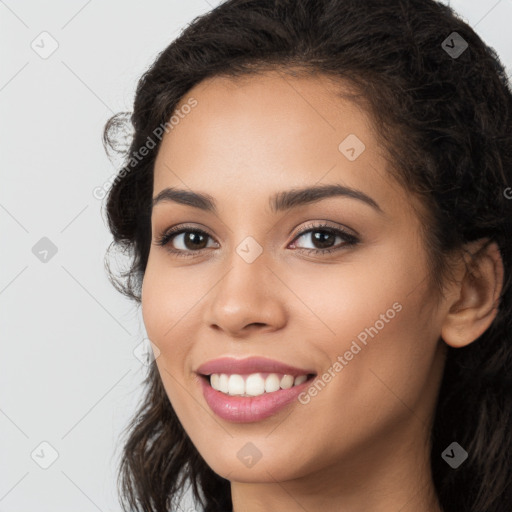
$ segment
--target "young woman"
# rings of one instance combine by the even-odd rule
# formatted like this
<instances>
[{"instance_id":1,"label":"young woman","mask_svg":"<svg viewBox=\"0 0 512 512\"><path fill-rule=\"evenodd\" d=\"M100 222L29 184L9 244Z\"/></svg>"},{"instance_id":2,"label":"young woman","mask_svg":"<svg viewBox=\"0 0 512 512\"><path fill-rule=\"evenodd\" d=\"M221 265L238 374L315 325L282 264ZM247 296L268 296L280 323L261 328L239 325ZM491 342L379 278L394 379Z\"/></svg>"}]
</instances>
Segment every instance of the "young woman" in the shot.
<instances>
[{"instance_id":1,"label":"young woman","mask_svg":"<svg viewBox=\"0 0 512 512\"><path fill-rule=\"evenodd\" d=\"M193 22L159 56L139 82L131 122L134 131L124 165L109 192L106 208L115 246L131 251L130 271L111 280L122 292L141 304L145 328L157 356L148 373L146 398L128 428L119 477L124 510L175 511L188 481L205 512L316 511L506 512L512 509L512 305L511 301L512 229L512 93L499 57L448 7L431 0L229 0ZM116 115L105 128L105 144L115 147L123 119Z\"/></svg>"}]
</instances>

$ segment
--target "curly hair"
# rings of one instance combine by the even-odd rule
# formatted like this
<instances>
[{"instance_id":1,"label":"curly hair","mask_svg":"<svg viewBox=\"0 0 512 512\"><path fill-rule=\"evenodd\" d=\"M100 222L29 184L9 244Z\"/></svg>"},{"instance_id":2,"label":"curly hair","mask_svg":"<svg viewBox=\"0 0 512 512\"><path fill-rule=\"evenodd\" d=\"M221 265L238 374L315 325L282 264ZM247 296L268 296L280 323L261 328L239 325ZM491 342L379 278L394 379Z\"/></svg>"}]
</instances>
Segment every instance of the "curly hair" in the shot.
<instances>
[{"instance_id":1,"label":"curly hair","mask_svg":"<svg viewBox=\"0 0 512 512\"><path fill-rule=\"evenodd\" d=\"M114 239L104 259L111 282L121 293L141 304L141 288L151 242L151 208L154 163L160 145L162 130L187 92L206 78L220 76L236 77L249 76L269 70L292 74L323 75L339 83L350 84L356 93L350 99L363 105L371 117L390 164L389 173L426 207L421 216L429 261L429 274L438 291L450 274L447 254L461 250L466 243L483 238L498 244L504 267L504 280L496 319L479 338L462 349L449 347L430 438L432 477L443 512L504 512L512 509L512 312L511 289L512 251L512 90L499 56L449 7L431 0L228 0L204 15L195 18L159 56L138 81L133 112L116 114L107 123L102 137L107 151L121 152L124 162L107 194L106 205L108 224ZM162 512L177 508L188 481L205 512L233 511L229 481L214 473L196 449L175 414L154 363L148 367L143 402L124 432L126 436L118 483L124 510ZM442 451L455 439L469 452L469 458L455 471L441 459ZM129 268L115 277L107 260L114 247L129 254ZM451 55L442 44L455 32L467 42L468 48L459 56ZM124 150L116 143L127 124L133 132Z\"/></svg>"}]
</instances>

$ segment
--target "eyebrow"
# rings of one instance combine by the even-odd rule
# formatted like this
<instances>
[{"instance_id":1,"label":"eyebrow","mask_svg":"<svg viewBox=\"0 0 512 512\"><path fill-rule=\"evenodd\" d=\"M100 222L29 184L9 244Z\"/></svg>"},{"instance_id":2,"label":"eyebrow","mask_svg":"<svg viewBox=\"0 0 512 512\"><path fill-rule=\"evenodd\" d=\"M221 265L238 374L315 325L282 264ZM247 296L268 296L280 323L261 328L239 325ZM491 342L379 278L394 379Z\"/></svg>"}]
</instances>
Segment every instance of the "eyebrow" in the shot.
<instances>
[{"instance_id":1,"label":"eyebrow","mask_svg":"<svg viewBox=\"0 0 512 512\"><path fill-rule=\"evenodd\" d=\"M359 190L349 187L337 184L328 184L288 190L279 192L270 197L269 204L272 212L276 213L319 201L327 198L339 196L358 200L370 206L380 213L384 213L376 201L366 194ZM194 207L206 211L217 213L215 199L210 195L193 191L175 188L164 188L152 201L152 207L162 202L173 202Z\"/></svg>"}]
</instances>

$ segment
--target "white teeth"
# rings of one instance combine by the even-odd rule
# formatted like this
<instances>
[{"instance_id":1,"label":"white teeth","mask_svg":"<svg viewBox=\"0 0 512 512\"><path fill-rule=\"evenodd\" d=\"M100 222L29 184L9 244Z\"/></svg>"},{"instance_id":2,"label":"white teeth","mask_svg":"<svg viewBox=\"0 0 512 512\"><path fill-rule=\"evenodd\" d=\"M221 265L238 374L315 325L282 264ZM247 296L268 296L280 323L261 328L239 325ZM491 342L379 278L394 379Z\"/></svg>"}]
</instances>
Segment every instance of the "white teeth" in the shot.
<instances>
[{"instance_id":1,"label":"white teeth","mask_svg":"<svg viewBox=\"0 0 512 512\"><path fill-rule=\"evenodd\" d=\"M265 381L260 375L256 374L252 374L247 377L245 384L245 393L251 396L257 396L263 394L265 391ZM242 393L243 395L243 390Z\"/></svg>"},{"instance_id":2,"label":"white teeth","mask_svg":"<svg viewBox=\"0 0 512 512\"><path fill-rule=\"evenodd\" d=\"M224 374L221 374L219 378L218 386L217 390L222 391L222 392L227 394L228 392L228 375Z\"/></svg>"},{"instance_id":3,"label":"white teeth","mask_svg":"<svg viewBox=\"0 0 512 512\"><path fill-rule=\"evenodd\" d=\"M240 395L244 394L244 380L242 376L237 374L233 374L229 376L228 385L228 393L231 395Z\"/></svg>"},{"instance_id":4,"label":"white teeth","mask_svg":"<svg viewBox=\"0 0 512 512\"><path fill-rule=\"evenodd\" d=\"M265 391L268 392L272 392L276 391L280 389L280 380L278 375L276 374L271 374L266 378L265 383Z\"/></svg>"},{"instance_id":5,"label":"white teeth","mask_svg":"<svg viewBox=\"0 0 512 512\"><path fill-rule=\"evenodd\" d=\"M295 386L301 384L307 380L307 375L302 375L297 377L296 376L294 383Z\"/></svg>"},{"instance_id":6,"label":"white teeth","mask_svg":"<svg viewBox=\"0 0 512 512\"><path fill-rule=\"evenodd\" d=\"M265 379L260 373L256 373L244 376L237 374L212 374L210 377L210 384L216 390L230 395L243 396L259 396L265 393L277 391L280 389L288 389L294 386L299 385L307 380L307 375L303 375L295 377L290 375L281 375L274 373L268 374Z\"/></svg>"},{"instance_id":7,"label":"white teeth","mask_svg":"<svg viewBox=\"0 0 512 512\"><path fill-rule=\"evenodd\" d=\"M284 375L281 380L280 385L281 388L283 389L287 389L292 387L294 383L294 377L290 375Z\"/></svg>"}]
</instances>

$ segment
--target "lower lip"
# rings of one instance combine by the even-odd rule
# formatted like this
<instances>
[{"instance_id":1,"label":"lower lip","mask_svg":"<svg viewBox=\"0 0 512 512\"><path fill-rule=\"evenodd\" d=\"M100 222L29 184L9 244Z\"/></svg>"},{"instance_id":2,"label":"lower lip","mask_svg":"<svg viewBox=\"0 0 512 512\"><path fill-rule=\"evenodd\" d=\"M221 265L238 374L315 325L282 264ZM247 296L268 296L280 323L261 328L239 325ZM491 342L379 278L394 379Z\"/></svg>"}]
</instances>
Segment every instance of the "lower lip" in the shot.
<instances>
[{"instance_id":1,"label":"lower lip","mask_svg":"<svg viewBox=\"0 0 512 512\"><path fill-rule=\"evenodd\" d=\"M296 399L306 388L310 386L314 376L303 383L299 385L254 397L231 396L223 393L212 388L208 381L204 378L200 377L201 384L204 398L213 412L221 418L228 421L239 423L246 423L260 421L274 415Z\"/></svg>"}]
</instances>

